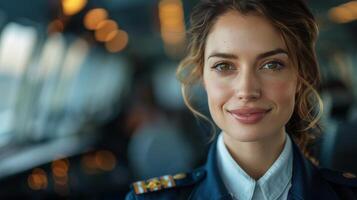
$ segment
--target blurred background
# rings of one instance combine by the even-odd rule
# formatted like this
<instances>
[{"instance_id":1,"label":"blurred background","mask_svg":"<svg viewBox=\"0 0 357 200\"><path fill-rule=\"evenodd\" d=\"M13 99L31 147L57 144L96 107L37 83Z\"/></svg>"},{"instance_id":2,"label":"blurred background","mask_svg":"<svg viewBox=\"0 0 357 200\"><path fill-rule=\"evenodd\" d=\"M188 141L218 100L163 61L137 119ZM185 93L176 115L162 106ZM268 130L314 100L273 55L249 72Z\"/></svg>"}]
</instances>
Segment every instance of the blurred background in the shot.
<instances>
[{"instance_id":1,"label":"blurred background","mask_svg":"<svg viewBox=\"0 0 357 200\"><path fill-rule=\"evenodd\" d=\"M31 199L65 199L69 198L106 199L123 199L131 182L155 176L187 171L199 165L204 161L209 139L209 124L197 121L183 104L179 84L175 77L175 71L178 63L185 54L186 37L185 32L188 26L189 12L199 0L15 0L0 2L0 197L23 197ZM323 81L321 92L325 106L323 121L323 135L316 142L314 152L321 166L357 173L357 108L356 104L357 88L357 1L329 0L307 0L320 25L320 36L317 47ZM194 100L200 111L207 114L206 97L201 88L196 87Z\"/></svg>"}]
</instances>

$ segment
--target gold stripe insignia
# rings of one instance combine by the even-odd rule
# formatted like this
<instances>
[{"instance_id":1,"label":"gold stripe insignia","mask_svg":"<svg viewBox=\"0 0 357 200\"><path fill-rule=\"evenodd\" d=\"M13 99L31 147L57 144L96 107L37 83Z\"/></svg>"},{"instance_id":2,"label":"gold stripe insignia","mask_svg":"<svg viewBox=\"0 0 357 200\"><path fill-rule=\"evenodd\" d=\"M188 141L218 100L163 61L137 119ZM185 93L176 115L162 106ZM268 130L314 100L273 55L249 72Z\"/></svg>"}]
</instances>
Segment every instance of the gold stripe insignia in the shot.
<instances>
[{"instance_id":1,"label":"gold stripe insignia","mask_svg":"<svg viewBox=\"0 0 357 200\"><path fill-rule=\"evenodd\" d=\"M165 188L171 188L176 186L176 184L174 178L170 175L164 175L166 176L161 176L160 179L161 185Z\"/></svg>"},{"instance_id":2,"label":"gold stripe insignia","mask_svg":"<svg viewBox=\"0 0 357 200\"><path fill-rule=\"evenodd\" d=\"M133 182L133 186L135 194L140 194L145 193L147 192L146 185L144 181L139 181L134 183Z\"/></svg>"},{"instance_id":3,"label":"gold stripe insignia","mask_svg":"<svg viewBox=\"0 0 357 200\"><path fill-rule=\"evenodd\" d=\"M186 178L186 173L180 173L175 175L172 177L176 180L182 179Z\"/></svg>"},{"instance_id":4,"label":"gold stripe insignia","mask_svg":"<svg viewBox=\"0 0 357 200\"><path fill-rule=\"evenodd\" d=\"M356 178L356 175L352 173L348 172L345 172L342 174L345 178L352 179Z\"/></svg>"},{"instance_id":5,"label":"gold stripe insignia","mask_svg":"<svg viewBox=\"0 0 357 200\"><path fill-rule=\"evenodd\" d=\"M188 176L184 173L180 173L173 176L171 175L165 175L158 178L159 177L152 178L146 181L139 181L135 182L132 184L134 189L135 194L141 194L149 192L157 191L168 188L172 188L177 186L176 181L176 180L180 180L185 178Z\"/></svg>"},{"instance_id":6,"label":"gold stripe insignia","mask_svg":"<svg viewBox=\"0 0 357 200\"><path fill-rule=\"evenodd\" d=\"M150 191L154 191L161 190L161 183L158 178L154 178L150 179L147 181L146 188L150 190Z\"/></svg>"}]
</instances>

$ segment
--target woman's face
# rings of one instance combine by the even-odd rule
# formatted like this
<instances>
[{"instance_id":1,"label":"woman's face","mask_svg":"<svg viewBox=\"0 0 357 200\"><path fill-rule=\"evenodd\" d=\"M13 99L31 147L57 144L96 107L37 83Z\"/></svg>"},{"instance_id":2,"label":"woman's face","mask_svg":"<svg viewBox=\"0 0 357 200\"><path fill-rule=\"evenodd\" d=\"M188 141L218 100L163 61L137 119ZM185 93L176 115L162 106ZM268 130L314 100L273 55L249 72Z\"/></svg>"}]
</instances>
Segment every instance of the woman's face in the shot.
<instances>
[{"instance_id":1,"label":"woman's face","mask_svg":"<svg viewBox=\"0 0 357 200\"><path fill-rule=\"evenodd\" d=\"M289 121L294 109L295 99L295 94L297 90L297 77L294 71L287 53L287 49L279 32L264 18L257 15L249 14L244 16L236 11L229 11L218 18L207 38L205 50L203 78L204 86L208 96L208 102L211 115L216 124L232 139L240 141L257 141L273 137L283 133L285 124Z\"/></svg>"}]
</instances>

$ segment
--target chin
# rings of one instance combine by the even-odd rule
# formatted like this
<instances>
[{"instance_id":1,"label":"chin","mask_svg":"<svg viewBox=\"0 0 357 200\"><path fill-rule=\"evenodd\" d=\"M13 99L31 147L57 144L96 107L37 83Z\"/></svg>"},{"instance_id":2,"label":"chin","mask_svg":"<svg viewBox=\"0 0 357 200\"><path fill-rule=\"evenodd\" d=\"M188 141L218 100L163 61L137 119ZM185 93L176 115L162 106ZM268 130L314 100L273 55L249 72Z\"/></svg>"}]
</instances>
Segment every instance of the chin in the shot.
<instances>
[{"instance_id":1,"label":"chin","mask_svg":"<svg viewBox=\"0 0 357 200\"><path fill-rule=\"evenodd\" d=\"M256 142L261 140L267 137L269 137L270 136L266 134L262 134L262 133L266 132L262 130L249 130L241 128L239 130L235 129L236 130L228 130L224 131L224 132L227 138L228 135L228 138L226 139L230 139L235 140L241 142Z\"/></svg>"}]
</instances>

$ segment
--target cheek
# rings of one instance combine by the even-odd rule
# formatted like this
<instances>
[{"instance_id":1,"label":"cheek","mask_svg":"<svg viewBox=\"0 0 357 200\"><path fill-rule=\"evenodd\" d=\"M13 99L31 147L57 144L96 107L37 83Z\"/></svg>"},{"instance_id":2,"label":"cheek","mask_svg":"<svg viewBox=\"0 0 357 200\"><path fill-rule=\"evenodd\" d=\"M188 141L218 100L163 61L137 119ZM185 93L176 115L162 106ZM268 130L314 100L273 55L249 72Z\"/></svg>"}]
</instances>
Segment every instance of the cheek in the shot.
<instances>
[{"instance_id":1,"label":"cheek","mask_svg":"<svg viewBox=\"0 0 357 200\"><path fill-rule=\"evenodd\" d=\"M279 108L283 107L285 109L292 110L294 107L295 99L296 85L296 81L286 80L283 80L279 81L271 82L266 86L265 90L265 94L267 98L275 102Z\"/></svg>"},{"instance_id":2,"label":"cheek","mask_svg":"<svg viewBox=\"0 0 357 200\"><path fill-rule=\"evenodd\" d=\"M212 109L218 109L222 107L228 100L232 94L232 90L233 91L230 87L223 83L208 76L206 77L204 77L204 81L205 89L207 93L208 101L211 110Z\"/></svg>"}]
</instances>

